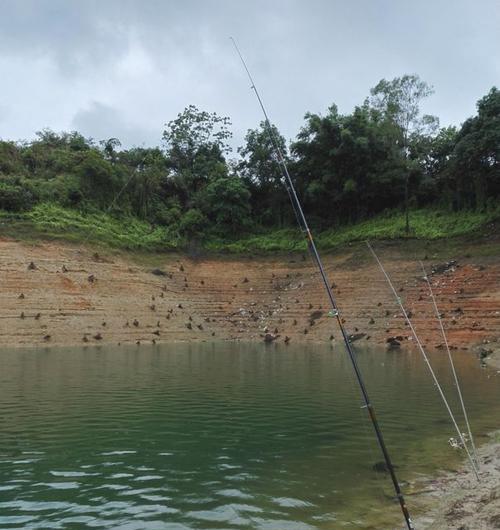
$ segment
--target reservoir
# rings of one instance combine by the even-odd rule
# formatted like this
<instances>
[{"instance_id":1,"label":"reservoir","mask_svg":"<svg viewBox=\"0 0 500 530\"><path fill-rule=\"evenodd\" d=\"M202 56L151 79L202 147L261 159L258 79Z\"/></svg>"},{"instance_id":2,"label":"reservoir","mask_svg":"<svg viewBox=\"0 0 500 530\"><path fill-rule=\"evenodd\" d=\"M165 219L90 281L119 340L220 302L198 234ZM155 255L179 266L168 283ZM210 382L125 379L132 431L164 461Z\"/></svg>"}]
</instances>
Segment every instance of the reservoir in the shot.
<instances>
[{"instance_id":1,"label":"reservoir","mask_svg":"<svg viewBox=\"0 0 500 530\"><path fill-rule=\"evenodd\" d=\"M0 529L116 529L125 530L254 529L262 530L384 529L403 524L388 475L376 465L383 460L362 402L344 347L317 344L284 346L227 342L124 347L116 346L2 351L0 364ZM448 443L455 431L419 353L357 348L359 363L405 493L420 478L458 467L465 455ZM500 424L499 377L494 370L482 368L474 354L456 351L454 357L477 446ZM462 420L446 354L441 352L429 356L458 419ZM416 495L409 494L406 500L411 513Z\"/></svg>"}]
</instances>

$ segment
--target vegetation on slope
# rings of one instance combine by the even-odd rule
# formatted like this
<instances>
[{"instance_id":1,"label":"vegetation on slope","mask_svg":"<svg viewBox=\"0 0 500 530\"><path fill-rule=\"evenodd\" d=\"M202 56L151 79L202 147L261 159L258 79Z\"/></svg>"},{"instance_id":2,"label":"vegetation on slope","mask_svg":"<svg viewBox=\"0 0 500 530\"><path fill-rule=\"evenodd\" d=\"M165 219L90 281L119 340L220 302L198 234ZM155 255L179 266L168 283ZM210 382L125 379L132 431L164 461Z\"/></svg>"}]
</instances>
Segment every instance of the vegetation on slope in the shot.
<instances>
[{"instance_id":1,"label":"vegetation on slope","mask_svg":"<svg viewBox=\"0 0 500 530\"><path fill-rule=\"evenodd\" d=\"M264 124L248 133L236 159L231 157L228 141L231 136L229 119L189 106L165 127L162 147L122 149L117 138L96 142L75 132L58 134L48 130L40 132L35 140L28 142L0 141L0 205L3 233L35 234L83 241L87 239L120 248L162 250L183 248L191 242L210 250L281 250L303 248L304 242L296 230L296 221L284 188L280 168ZM478 114L465 121L461 128L440 128L437 116L420 115L420 102L433 92L417 75L380 81L367 99L349 114L341 115L333 104L324 115L308 113L296 139L289 145L273 125L273 134L286 158L296 187L320 246L328 249L349 241L370 238L418 237L435 238L468 233L497 215L500 195L500 91L494 88L478 102Z\"/></svg>"},{"instance_id":2,"label":"vegetation on slope","mask_svg":"<svg viewBox=\"0 0 500 530\"><path fill-rule=\"evenodd\" d=\"M85 243L99 244L118 249L150 251L183 250L193 241L165 227L154 227L146 221L126 216L117 217L104 213L83 214L77 211L54 204L46 203L36 206L28 212L13 215L8 212L0 212L0 232L17 237L39 237ZM403 212L392 211L355 224L343 225L318 232L315 236L318 247L324 250L331 250L352 242L368 240L387 240L405 238L414 238L431 240L477 234L489 223L500 218L500 207L481 212L470 211L452 212L436 209L427 208L410 211L412 231L408 235L405 230L405 216ZM263 253L273 251L306 251L306 243L302 233L295 228L264 230L260 233L238 237L220 237L215 233L196 240L196 245L201 249L211 252L249 253Z\"/></svg>"}]
</instances>

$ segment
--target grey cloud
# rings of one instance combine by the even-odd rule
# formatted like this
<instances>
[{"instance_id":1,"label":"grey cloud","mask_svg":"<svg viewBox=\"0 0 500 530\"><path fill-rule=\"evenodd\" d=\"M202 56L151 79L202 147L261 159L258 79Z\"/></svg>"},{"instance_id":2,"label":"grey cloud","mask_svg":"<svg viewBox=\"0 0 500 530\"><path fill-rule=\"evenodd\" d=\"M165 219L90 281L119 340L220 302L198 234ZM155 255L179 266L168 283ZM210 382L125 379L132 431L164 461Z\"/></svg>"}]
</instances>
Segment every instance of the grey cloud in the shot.
<instances>
[{"instance_id":1,"label":"grey cloud","mask_svg":"<svg viewBox=\"0 0 500 530\"><path fill-rule=\"evenodd\" d=\"M78 111L74 117L71 124L71 129L78 131L84 136L98 141L113 138L126 139L128 144L133 146L154 145L159 145L161 138L161 133L159 130L157 134L152 134L150 130L144 129L138 124L130 123L120 110L98 102L92 102L89 107Z\"/></svg>"},{"instance_id":2,"label":"grey cloud","mask_svg":"<svg viewBox=\"0 0 500 530\"><path fill-rule=\"evenodd\" d=\"M271 116L288 139L296 136L306 111L324 112L334 101L344 113L361 103L378 80L415 72L435 87L436 93L426 104L424 111L439 115L443 124L458 124L474 112L475 101L499 81L500 66L495 53L500 48L500 9L497 0L483 0L480 5L466 0L426 0L416 3L375 0L345 2L338 0L255 0L185 0L181 2L157 0L3 0L0 24L0 74L9 81L0 87L0 104L9 109L0 123L1 137L31 137L35 130L48 126L56 129L80 127L97 139L105 133L119 137L125 145L158 143L163 125L190 103L232 117L236 143L241 143L246 129L257 125L261 118L244 73L227 37L236 36L268 105Z\"/></svg>"}]
</instances>

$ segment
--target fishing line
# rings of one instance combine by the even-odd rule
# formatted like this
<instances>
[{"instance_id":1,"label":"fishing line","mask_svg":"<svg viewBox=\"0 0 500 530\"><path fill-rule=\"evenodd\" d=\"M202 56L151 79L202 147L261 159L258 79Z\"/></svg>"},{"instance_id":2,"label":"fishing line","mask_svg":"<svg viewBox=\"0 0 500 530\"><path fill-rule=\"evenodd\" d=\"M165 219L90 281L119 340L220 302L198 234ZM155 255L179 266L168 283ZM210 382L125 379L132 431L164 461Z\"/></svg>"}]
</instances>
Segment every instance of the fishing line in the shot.
<instances>
[{"instance_id":1,"label":"fishing line","mask_svg":"<svg viewBox=\"0 0 500 530\"><path fill-rule=\"evenodd\" d=\"M461 431L458 426L453 413L449 405L445 395L434 371L427 355L422 345L410 319L402 303L401 299L398 295L390 278L378 257L368 241L365 242L379 266L389 285L408 325L412 333L418 347L428 368L434 383L437 388L443 402L451 419L458 436L462 443L465 451L470 462L477 480L480 481L476 465L470 453Z\"/></svg>"},{"instance_id":2,"label":"fishing line","mask_svg":"<svg viewBox=\"0 0 500 530\"><path fill-rule=\"evenodd\" d=\"M407 526L408 530L414 529L396 473L389 454L372 404L367 391L362 374L358 365L357 359L342 321L339 310L324 269L322 261L316 247L314 240L295 190L287 165L275 136L265 107L248 68L234 39L230 38L246 72L265 119L265 124L278 161L287 190L299 224L307 239L309 249L318 269L331 306L331 316L336 318L349 358L356 376L357 381L379 445L389 472L396 495Z\"/></svg>"},{"instance_id":3,"label":"fishing line","mask_svg":"<svg viewBox=\"0 0 500 530\"><path fill-rule=\"evenodd\" d=\"M470 442L471 443L472 451L477 468L479 471L480 464L477 453L464 401L453 359L451 353L443 323L429 278L426 272L423 262L419 261L423 273L423 277L427 284L429 289L429 293L432 301L437 319L439 323L441 332L448 356L455 383L467 429Z\"/></svg>"}]
</instances>

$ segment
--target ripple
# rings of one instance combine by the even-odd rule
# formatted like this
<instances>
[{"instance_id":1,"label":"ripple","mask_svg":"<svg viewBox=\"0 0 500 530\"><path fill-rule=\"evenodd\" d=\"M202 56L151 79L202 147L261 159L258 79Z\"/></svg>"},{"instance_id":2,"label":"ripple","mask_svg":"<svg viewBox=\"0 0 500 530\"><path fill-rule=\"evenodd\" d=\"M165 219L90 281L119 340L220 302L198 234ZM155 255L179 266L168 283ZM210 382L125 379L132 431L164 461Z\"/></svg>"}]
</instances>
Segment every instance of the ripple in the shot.
<instances>
[{"instance_id":1,"label":"ripple","mask_svg":"<svg viewBox=\"0 0 500 530\"><path fill-rule=\"evenodd\" d=\"M0 440L0 528L31 530L86 528L123 530L197 530L248 528L259 530L309 530L313 528L352 527L359 516L381 528L395 527L399 520L391 500L380 499L379 487L390 488L384 477L373 477L372 466L380 457L363 411L359 410L359 396L344 355L336 355L320 345L266 349L256 345L216 344L197 345L189 344L147 349L103 347L98 351L73 349L3 352L0 394L2 433ZM415 472L427 474L442 463L451 464L459 459L444 443L450 425L434 422L442 416L441 405L426 371L411 356L359 350L358 358L374 400L378 405L392 453L397 454L402 480L410 480ZM498 380L489 379L468 356L459 357L456 362L477 428L499 423ZM438 355L431 360L446 389L453 389L453 379L446 376L448 368ZM414 433L405 427L411 422L421 436L418 452L412 443Z\"/></svg>"},{"instance_id":2,"label":"ripple","mask_svg":"<svg viewBox=\"0 0 500 530\"><path fill-rule=\"evenodd\" d=\"M280 497L282 498L275 498L271 500L275 503L281 507L300 508L310 507L314 505L309 502L294 498Z\"/></svg>"}]
</instances>

